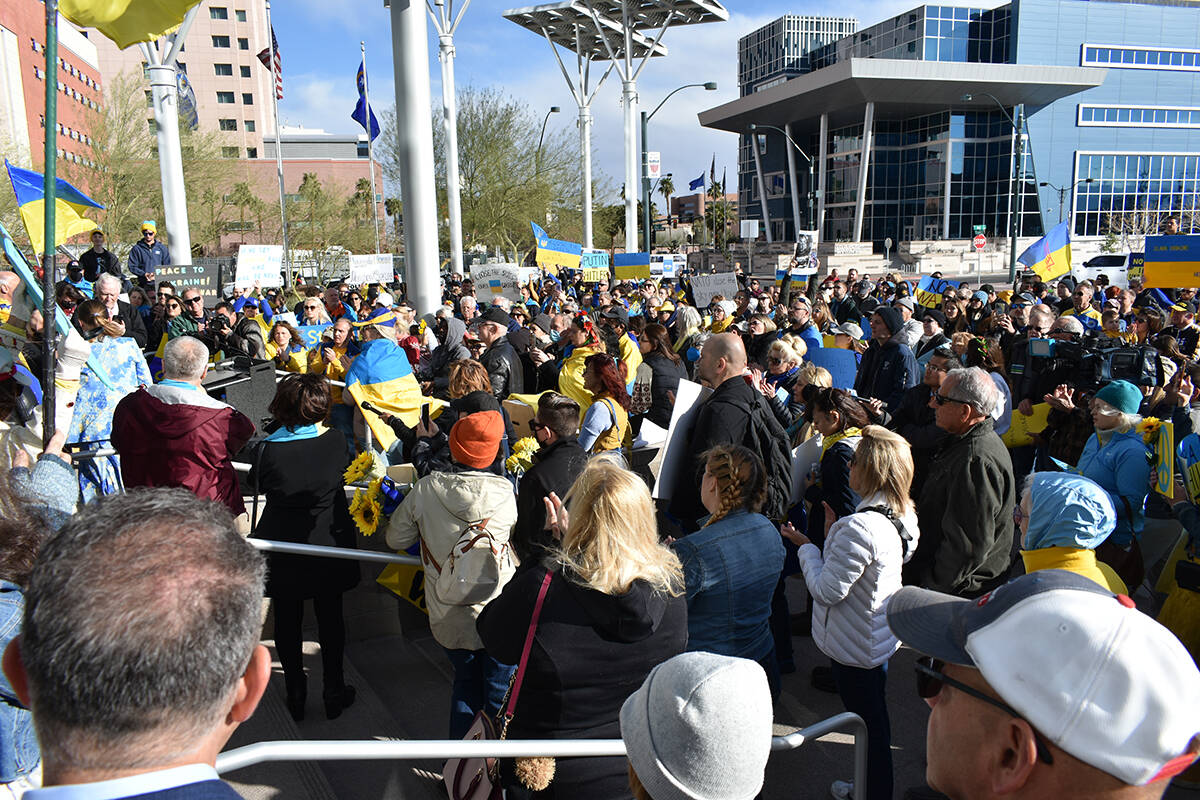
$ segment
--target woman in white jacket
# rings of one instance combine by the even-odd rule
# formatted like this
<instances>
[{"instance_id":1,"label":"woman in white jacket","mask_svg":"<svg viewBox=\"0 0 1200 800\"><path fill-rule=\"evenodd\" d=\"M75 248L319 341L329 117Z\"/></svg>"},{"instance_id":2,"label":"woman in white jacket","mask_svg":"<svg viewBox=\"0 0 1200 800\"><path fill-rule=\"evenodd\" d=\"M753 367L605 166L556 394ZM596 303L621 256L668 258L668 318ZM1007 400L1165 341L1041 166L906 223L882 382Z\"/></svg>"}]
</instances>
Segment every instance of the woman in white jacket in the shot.
<instances>
[{"instance_id":1,"label":"woman in white jacket","mask_svg":"<svg viewBox=\"0 0 1200 800\"><path fill-rule=\"evenodd\" d=\"M909 493L914 469L909 445L903 438L879 426L863 427L860 442L850 463L849 485L862 499L854 514L838 519L826 504L824 552L788 523L780 530L784 536L800 546L798 556L813 603L812 635L818 648L832 659L835 681L846 709L863 717L868 729L868 785L864 796L870 800L891 799L893 785L889 719L886 703L887 662L900 645L888 626L885 613L889 597L901 587L901 567L916 549L919 532L915 511ZM836 780L830 791L836 797L850 797L853 784Z\"/></svg>"}]
</instances>

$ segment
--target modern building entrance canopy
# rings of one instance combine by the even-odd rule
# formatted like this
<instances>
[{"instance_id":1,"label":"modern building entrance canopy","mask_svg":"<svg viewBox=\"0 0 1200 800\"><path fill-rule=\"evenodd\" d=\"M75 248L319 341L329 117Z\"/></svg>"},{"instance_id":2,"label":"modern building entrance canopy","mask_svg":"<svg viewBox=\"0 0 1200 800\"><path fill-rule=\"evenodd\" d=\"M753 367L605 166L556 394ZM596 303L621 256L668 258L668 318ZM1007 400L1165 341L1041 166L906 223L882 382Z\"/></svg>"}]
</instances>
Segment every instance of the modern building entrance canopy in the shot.
<instances>
[{"instance_id":1,"label":"modern building entrance canopy","mask_svg":"<svg viewBox=\"0 0 1200 800\"><path fill-rule=\"evenodd\" d=\"M565 0L567 1L514 9L503 12L505 18L575 53L578 57L591 61L605 61L612 57L623 58L625 54L625 39L623 26L608 16L593 17L584 0ZM664 56L668 52L665 46L635 31L631 37L632 56L643 59L648 53L654 56Z\"/></svg>"},{"instance_id":2,"label":"modern building entrance canopy","mask_svg":"<svg viewBox=\"0 0 1200 800\"><path fill-rule=\"evenodd\" d=\"M750 123L783 126L789 124L793 132L810 133L817 130L824 114L828 126L834 129L863 121L865 104L873 104L875 119L904 118L965 105L964 94L992 94L1003 106L1044 106L1058 99L1102 85L1107 69L1081 67L943 62L897 59L852 58L700 113L701 126L738 133L748 133Z\"/></svg>"}]
</instances>

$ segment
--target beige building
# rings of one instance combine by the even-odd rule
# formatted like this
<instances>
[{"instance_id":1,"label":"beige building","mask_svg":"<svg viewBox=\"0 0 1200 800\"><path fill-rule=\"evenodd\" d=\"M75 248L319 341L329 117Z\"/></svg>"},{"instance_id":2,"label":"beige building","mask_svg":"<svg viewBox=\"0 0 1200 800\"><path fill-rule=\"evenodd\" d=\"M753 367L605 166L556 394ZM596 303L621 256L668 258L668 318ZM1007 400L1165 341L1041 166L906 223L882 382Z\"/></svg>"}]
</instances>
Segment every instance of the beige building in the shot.
<instances>
[{"instance_id":1,"label":"beige building","mask_svg":"<svg viewBox=\"0 0 1200 800\"><path fill-rule=\"evenodd\" d=\"M274 127L270 71L257 59L257 53L269 45L264 0L204 0L185 39L179 62L194 89L201 130L222 132L222 154L230 158L265 158L264 136L273 135ZM92 36L105 82L126 71L142 72L145 61L137 44L121 51L105 36ZM285 82L288 71L288 52L281 47ZM152 109L147 107L147 120L153 119Z\"/></svg>"}]
</instances>

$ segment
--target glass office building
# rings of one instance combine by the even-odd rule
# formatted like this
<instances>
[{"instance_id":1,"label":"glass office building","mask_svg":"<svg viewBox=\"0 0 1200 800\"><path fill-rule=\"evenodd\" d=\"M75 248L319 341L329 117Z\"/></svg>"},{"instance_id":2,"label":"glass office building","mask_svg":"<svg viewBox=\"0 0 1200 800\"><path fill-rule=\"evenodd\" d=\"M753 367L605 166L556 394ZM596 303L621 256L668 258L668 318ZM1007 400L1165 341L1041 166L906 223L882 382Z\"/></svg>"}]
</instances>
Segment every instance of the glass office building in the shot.
<instances>
[{"instance_id":1,"label":"glass office building","mask_svg":"<svg viewBox=\"0 0 1200 800\"><path fill-rule=\"evenodd\" d=\"M981 226L990 234L1006 235L1014 218L1019 236L1038 236L1061 219L1070 219L1076 236L1102 236L1115 229L1153 229L1167 213L1182 213L1185 226L1200 232L1200 218L1195 213L1200 185L1200 4L1182 4L1168 0L1018 0L995 9L925 5L827 44L809 54L809 72L701 114L701 124L739 133L739 205L742 218L768 218L772 239L789 240L797 229L819 226L824 240L871 241L880 250L884 240L969 239ZM1023 164L1015 165L1014 118L1025 115ZM757 161L748 125L769 126L756 131ZM757 75L760 85L771 81L770 75ZM798 151L777 128L787 130Z\"/></svg>"},{"instance_id":2,"label":"glass office building","mask_svg":"<svg viewBox=\"0 0 1200 800\"><path fill-rule=\"evenodd\" d=\"M739 87L741 96L769 88L790 78L812 71L811 54L826 45L854 33L858 26L856 18L786 15L739 39L738 52Z\"/></svg>"}]
</instances>

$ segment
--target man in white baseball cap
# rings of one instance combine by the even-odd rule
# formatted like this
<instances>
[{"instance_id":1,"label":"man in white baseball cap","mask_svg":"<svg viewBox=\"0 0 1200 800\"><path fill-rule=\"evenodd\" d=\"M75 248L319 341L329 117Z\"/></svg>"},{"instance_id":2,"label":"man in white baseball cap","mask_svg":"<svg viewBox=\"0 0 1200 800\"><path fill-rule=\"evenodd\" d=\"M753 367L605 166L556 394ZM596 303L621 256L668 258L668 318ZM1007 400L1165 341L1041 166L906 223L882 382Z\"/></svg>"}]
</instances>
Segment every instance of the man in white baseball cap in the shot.
<instances>
[{"instance_id":1,"label":"man in white baseball cap","mask_svg":"<svg viewBox=\"0 0 1200 800\"><path fill-rule=\"evenodd\" d=\"M1001 797L1052 798L1159 798L1172 778L1191 765L1200 749L1200 671L1175 635L1136 609L1133 601L1081 576L1060 569L1030 573L971 601L916 587L904 587L890 599L886 617L897 639L928 656L916 662L918 692L932 708L927 729L927 783L955 800Z\"/></svg>"}]
</instances>

